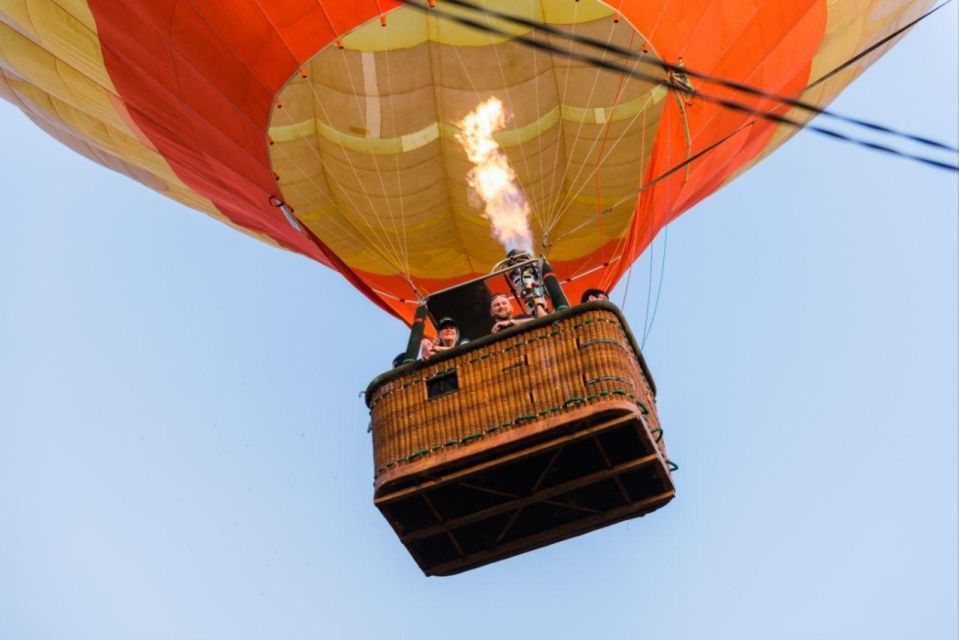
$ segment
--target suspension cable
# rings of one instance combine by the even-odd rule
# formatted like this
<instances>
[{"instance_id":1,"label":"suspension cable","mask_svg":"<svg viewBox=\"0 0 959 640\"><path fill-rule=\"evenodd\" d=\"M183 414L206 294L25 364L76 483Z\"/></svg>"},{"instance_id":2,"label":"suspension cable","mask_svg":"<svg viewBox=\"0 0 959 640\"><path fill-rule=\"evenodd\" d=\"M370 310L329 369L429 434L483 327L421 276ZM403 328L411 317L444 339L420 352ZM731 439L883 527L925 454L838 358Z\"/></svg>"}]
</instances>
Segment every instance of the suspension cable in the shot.
<instances>
[{"instance_id":1,"label":"suspension cable","mask_svg":"<svg viewBox=\"0 0 959 640\"><path fill-rule=\"evenodd\" d=\"M657 316L663 285L666 260L666 252L668 245L668 231L669 225L667 224L663 229L663 243L659 276L659 281L652 313L648 326L644 331L641 341L641 349L644 348L646 342L651 332Z\"/></svg>"}]
</instances>

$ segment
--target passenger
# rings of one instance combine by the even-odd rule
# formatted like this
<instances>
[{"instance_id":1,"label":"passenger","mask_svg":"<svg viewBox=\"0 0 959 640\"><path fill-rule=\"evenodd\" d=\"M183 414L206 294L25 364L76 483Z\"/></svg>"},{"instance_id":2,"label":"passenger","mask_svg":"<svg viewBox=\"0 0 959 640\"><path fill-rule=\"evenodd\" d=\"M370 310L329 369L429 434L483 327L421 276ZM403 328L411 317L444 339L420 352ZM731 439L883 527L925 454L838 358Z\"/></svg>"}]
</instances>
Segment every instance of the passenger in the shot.
<instances>
[{"instance_id":1,"label":"passenger","mask_svg":"<svg viewBox=\"0 0 959 640\"><path fill-rule=\"evenodd\" d=\"M460 337L460 332L456 323L451 317L445 317L439 320L437 327L437 337L434 339L424 339L422 343L423 358L428 359L444 351L446 351L458 345L467 342Z\"/></svg>"},{"instance_id":2,"label":"passenger","mask_svg":"<svg viewBox=\"0 0 959 640\"><path fill-rule=\"evenodd\" d=\"M532 319L526 315L514 317L512 304L506 294L498 293L491 296L490 301L490 314L494 322L491 332L496 333L504 329L527 322Z\"/></svg>"},{"instance_id":3,"label":"passenger","mask_svg":"<svg viewBox=\"0 0 959 640\"><path fill-rule=\"evenodd\" d=\"M585 291L582 295L580 304L583 304L590 301L597 300L608 301L608 296L605 290L593 288Z\"/></svg>"}]
</instances>

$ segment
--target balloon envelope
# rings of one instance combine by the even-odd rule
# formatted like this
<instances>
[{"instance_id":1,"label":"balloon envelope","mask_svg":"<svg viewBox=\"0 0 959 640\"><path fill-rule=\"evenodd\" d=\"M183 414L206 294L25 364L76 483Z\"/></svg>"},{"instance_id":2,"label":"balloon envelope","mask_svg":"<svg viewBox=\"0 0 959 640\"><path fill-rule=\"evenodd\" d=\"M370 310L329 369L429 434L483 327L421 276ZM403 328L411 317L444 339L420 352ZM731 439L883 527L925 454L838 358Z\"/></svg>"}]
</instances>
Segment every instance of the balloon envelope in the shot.
<instances>
[{"instance_id":1,"label":"balloon envelope","mask_svg":"<svg viewBox=\"0 0 959 640\"><path fill-rule=\"evenodd\" d=\"M585 288L611 288L663 226L783 144L795 130L672 91L658 81L630 78L558 55L530 49L512 38L483 33L387 0L287 0L283 2L191 0L27 0L3 3L0 20L0 93L51 135L90 158L262 240L305 255L337 270L380 306L409 322L417 297L486 272L504 256L466 183L469 162L455 139L453 124L484 99L497 96L512 115L497 137L531 205L534 238L575 300ZM918 16L933 3L926 0L803 0L757 3L750 0L641 0L561 2L495 0L484 5L712 74L824 106L889 47L884 46L821 83L817 79ZM747 106L804 119L773 102L693 80L693 87ZM551 36L562 49L624 61ZM662 67L627 61L641 71L665 79ZM712 146L711 151L654 184L659 176ZM518 35L525 31L493 19L490 24ZM281 200L291 206L295 220L274 205Z\"/></svg>"}]
</instances>

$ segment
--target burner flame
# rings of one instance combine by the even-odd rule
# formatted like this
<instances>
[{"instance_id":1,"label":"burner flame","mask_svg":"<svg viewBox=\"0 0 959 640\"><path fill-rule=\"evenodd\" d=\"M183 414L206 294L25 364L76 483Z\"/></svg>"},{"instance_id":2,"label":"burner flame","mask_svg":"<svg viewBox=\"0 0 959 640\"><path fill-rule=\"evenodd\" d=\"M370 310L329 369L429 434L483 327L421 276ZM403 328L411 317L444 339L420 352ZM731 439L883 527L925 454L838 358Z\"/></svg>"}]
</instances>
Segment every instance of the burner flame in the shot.
<instances>
[{"instance_id":1,"label":"burner flame","mask_svg":"<svg viewBox=\"0 0 959 640\"><path fill-rule=\"evenodd\" d=\"M490 222L493 235L507 251L518 249L532 254L532 235L529 224L530 208L513 169L498 143L493 139L493 134L505 126L507 118L502 102L493 96L482 103L455 125L461 130L456 137L463 147L467 156L474 166L467 174L468 185L484 200L484 217Z\"/></svg>"}]
</instances>

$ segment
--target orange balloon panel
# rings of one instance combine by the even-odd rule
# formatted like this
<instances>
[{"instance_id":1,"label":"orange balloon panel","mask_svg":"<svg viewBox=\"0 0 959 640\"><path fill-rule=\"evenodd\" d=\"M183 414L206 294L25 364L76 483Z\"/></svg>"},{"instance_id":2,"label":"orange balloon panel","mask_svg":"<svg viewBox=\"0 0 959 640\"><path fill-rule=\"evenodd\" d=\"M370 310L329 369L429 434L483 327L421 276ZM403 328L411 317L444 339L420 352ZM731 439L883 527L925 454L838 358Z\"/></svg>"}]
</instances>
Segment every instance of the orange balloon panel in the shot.
<instances>
[{"instance_id":1,"label":"orange balloon panel","mask_svg":"<svg viewBox=\"0 0 959 640\"><path fill-rule=\"evenodd\" d=\"M661 66L638 65L656 77L641 81L523 46L514 39L525 31L510 25L510 38L479 32L387 0L233 0L29 0L5 4L0 16L0 95L17 105L44 130L86 156L258 238L308 256L335 269L378 305L409 322L418 296L484 273L503 256L465 179L470 164L455 139L454 123L484 99L498 96L512 115L497 137L531 205L531 224L537 251L547 255L574 300L587 287L611 288L662 227L782 144L793 132L752 116L668 90ZM929 8L928 0L663 0L579 1L488 0L482 4L711 74L824 105L885 51L884 47L810 89L816 80ZM762 99L693 81L693 87L759 109L806 118ZM706 154L660 181L657 177L722 140ZM288 202L295 220L273 205ZM438 9L461 11L440 0Z\"/></svg>"}]
</instances>

